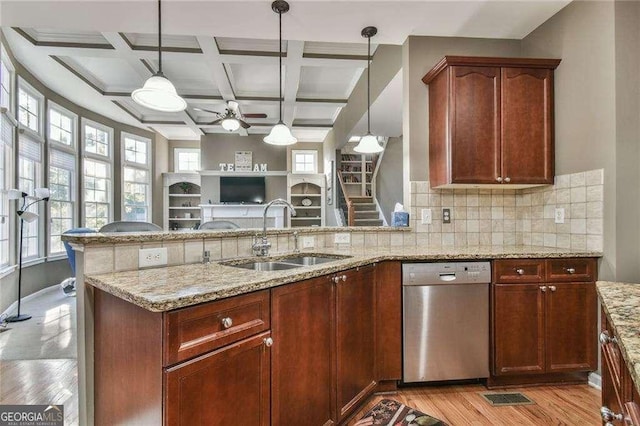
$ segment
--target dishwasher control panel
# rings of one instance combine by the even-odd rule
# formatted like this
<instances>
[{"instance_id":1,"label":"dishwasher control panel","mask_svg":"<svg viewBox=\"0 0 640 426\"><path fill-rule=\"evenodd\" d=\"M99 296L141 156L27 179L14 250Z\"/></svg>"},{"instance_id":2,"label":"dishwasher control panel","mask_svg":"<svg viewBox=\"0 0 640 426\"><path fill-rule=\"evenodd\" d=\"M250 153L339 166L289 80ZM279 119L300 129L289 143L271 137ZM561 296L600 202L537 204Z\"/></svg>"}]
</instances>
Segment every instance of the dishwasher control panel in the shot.
<instances>
[{"instance_id":1,"label":"dishwasher control panel","mask_svg":"<svg viewBox=\"0 0 640 426\"><path fill-rule=\"evenodd\" d=\"M478 262L448 262L426 263L404 263L402 267L403 277L403 285L427 285L450 284L459 284L490 283L491 279L491 269L490 262L484 261Z\"/></svg>"}]
</instances>

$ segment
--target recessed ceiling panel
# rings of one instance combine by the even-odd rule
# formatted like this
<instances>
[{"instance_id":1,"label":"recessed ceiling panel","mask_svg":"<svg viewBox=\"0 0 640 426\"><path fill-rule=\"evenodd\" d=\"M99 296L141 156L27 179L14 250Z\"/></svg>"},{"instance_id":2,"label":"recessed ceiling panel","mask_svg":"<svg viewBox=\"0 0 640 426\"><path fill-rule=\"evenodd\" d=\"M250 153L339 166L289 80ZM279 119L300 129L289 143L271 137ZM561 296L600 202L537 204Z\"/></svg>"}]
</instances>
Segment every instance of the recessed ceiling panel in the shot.
<instances>
[{"instance_id":1,"label":"recessed ceiling panel","mask_svg":"<svg viewBox=\"0 0 640 426\"><path fill-rule=\"evenodd\" d=\"M215 39L219 49L222 51L241 51L264 52L271 52L278 53L278 39L271 40L259 39L240 38L216 37ZM282 46L283 53L287 51L287 41L283 39Z\"/></svg>"},{"instance_id":2,"label":"recessed ceiling panel","mask_svg":"<svg viewBox=\"0 0 640 426\"><path fill-rule=\"evenodd\" d=\"M133 69L125 59L115 58L107 58L83 56L75 57L62 57L64 61L85 77L89 76L92 81L97 81L104 90L109 91L130 90L140 86L144 83L144 79Z\"/></svg>"},{"instance_id":3,"label":"recessed ceiling panel","mask_svg":"<svg viewBox=\"0 0 640 426\"><path fill-rule=\"evenodd\" d=\"M298 140L298 142L323 142L331 129L301 129L293 128L292 133Z\"/></svg>"},{"instance_id":4,"label":"recessed ceiling panel","mask_svg":"<svg viewBox=\"0 0 640 426\"><path fill-rule=\"evenodd\" d=\"M341 108L334 107L321 104L308 103L302 104L299 103L296 105L295 120L321 120L331 122L332 124Z\"/></svg>"},{"instance_id":5,"label":"recessed ceiling panel","mask_svg":"<svg viewBox=\"0 0 640 426\"><path fill-rule=\"evenodd\" d=\"M197 133L190 128L185 126L179 126L157 125L151 125L151 127L163 135L165 138L173 140L200 140L200 134Z\"/></svg>"},{"instance_id":6,"label":"recessed ceiling panel","mask_svg":"<svg viewBox=\"0 0 640 426\"><path fill-rule=\"evenodd\" d=\"M278 92L279 88L278 81L278 66L276 61L272 64L224 64L236 96L257 96L278 97Z\"/></svg>"},{"instance_id":7,"label":"recessed ceiling panel","mask_svg":"<svg viewBox=\"0 0 640 426\"><path fill-rule=\"evenodd\" d=\"M302 68L298 93L298 98L317 98L348 99L354 87L362 72L361 68L350 68L314 67L304 66Z\"/></svg>"},{"instance_id":8,"label":"recessed ceiling panel","mask_svg":"<svg viewBox=\"0 0 640 426\"><path fill-rule=\"evenodd\" d=\"M163 48L177 48L200 49L200 47L195 36L174 35L162 34L162 42ZM126 33L124 35L131 45L135 47L157 47L158 43L157 34Z\"/></svg>"},{"instance_id":9,"label":"recessed ceiling panel","mask_svg":"<svg viewBox=\"0 0 640 426\"><path fill-rule=\"evenodd\" d=\"M305 42L304 49L304 54L338 55L361 56L367 56L367 46L366 39L364 43L344 43L322 42ZM377 46L372 39L371 51L373 55Z\"/></svg>"},{"instance_id":10,"label":"recessed ceiling panel","mask_svg":"<svg viewBox=\"0 0 640 426\"><path fill-rule=\"evenodd\" d=\"M93 44L109 44L109 42L104 38L100 32L94 31L88 31L46 28L22 28L29 36L38 42L51 42L70 43Z\"/></svg>"},{"instance_id":11,"label":"recessed ceiling panel","mask_svg":"<svg viewBox=\"0 0 640 426\"><path fill-rule=\"evenodd\" d=\"M212 73L204 59L194 55L189 55L185 58L180 60L168 60L163 57L163 72L171 81L176 87L179 93L184 93L206 95L220 95ZM158 69L158 63L156 59L149 61L154 69Z\"/></svg>"}]
</instances>

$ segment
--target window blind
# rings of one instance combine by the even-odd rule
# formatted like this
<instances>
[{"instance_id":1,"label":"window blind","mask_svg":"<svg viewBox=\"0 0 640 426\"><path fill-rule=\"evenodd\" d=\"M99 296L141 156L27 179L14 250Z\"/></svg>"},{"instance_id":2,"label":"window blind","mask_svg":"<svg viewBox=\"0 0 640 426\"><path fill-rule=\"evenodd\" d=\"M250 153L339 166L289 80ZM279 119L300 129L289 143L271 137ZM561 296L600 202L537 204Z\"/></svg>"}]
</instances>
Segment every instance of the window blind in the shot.
<instances>
[{"instance_id":1,"label":"window blind","mask_svg":"<svg viewBox=\"0 0 640 426\"><path fill-rule=\"evenodd\" d=\"M42 145L27 136L21 135L19 142L19 155L23 157L23 158L27 158L39 163L41 163L42 154L41 151Z\"/></svg>"},{"instance_id":2,"label":"window blind","mask_svg":"<svg viewBox=\"0 0 640 426\"><path fill-rule=\"evenodd\" d=\"M14 127L11 121L2 114L0 114L0 143L3 143L11 147L13 146L13 141Z\"/></svg>"},{"instance_id":3,"label":"window blind","mask_svg":"<svg viewBox=\"0 0 640 426\"><path fill-rule=\"evenodd\" d=\"M58 150L52 149L51 151L50 166L71 171L75 171L75 159L74 155Z\"/></svg>"}]
</instances>

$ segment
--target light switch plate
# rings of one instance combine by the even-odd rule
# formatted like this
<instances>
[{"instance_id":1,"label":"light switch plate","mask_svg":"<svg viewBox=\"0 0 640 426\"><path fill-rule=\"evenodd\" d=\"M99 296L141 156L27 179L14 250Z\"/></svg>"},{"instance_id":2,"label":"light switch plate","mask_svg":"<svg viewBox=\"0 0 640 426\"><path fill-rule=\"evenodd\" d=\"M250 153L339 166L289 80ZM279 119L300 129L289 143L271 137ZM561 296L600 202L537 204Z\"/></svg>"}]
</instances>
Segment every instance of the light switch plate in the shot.
<instances>
[{"instance_id":1,"label":"light switch plate","mask_svg":"<svg viewBox=\"0 0 640 426\"><path fill-rule=\"evenodd\" d=\"M555 211L555 222L556 224L560 224L565 223L565 209L563 208L556 208Z\"/></svg>"},{"instance_id":2,"label":"light switch plate","mask_svg":"<svg viewBox=\"0 0 640 426\"><path fill-rule=\"evenodd\" d=\"M167 248L166 247L160 248L139 249L139 268L145 268L157 266L165 266L167 263Z\"/></svg>"},{"instance_id":3,"label":"light switch plate","mask_svg":"<svg viewBox=\"0 0 640 426\"><path fill-rule=\"evenodd\" d=\"M428 208L426 209L422 209L421 212L421 223L424 224L431 224L432 222L432 210Z\"/></svg>"},{"instance_id":4,"label":"light switch plate","mask_svg":"<svg viewBox=\"0 0 640 426\"><path fill-rule=\"evenodd\" d=\"M334 239L334 243L337 244L350 244L350 233L336 233Z\"/></svg>"},{"instance_id":5,"label":"light switch plate","mask_svg":"<svg viewBox=\"0 0 640 426\"><path fill-rule=\"evenodd\" d=\"M315 244L315 237L313 236L303 236L301 239L301 244L303 249L310 248L314 248Z\"/></svg>"}]
</instances>

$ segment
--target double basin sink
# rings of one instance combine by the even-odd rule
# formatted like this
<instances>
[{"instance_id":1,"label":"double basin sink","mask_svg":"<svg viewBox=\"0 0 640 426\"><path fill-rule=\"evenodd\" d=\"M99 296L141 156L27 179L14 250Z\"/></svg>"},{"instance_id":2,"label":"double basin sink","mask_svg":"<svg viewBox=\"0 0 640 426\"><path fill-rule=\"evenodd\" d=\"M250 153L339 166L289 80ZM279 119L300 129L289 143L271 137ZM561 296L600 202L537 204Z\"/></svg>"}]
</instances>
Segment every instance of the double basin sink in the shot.
<instances>
[{"instance_id":1,"label":"double basin sink","mask_svg":"<svg viewBox=\"0 0 640 426\"><path fill-rule=\"evenodd\" d=\"M276 271L292 269L301 267L318 265L343 259L351 257L352 256L334 255L293 255L291 256L283 257L267 261L259 261L224 263L225 265L240 268L258 271Z\"/></svg>"}]
</instances>

